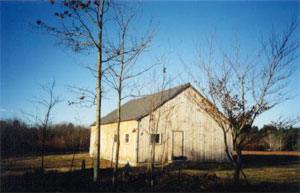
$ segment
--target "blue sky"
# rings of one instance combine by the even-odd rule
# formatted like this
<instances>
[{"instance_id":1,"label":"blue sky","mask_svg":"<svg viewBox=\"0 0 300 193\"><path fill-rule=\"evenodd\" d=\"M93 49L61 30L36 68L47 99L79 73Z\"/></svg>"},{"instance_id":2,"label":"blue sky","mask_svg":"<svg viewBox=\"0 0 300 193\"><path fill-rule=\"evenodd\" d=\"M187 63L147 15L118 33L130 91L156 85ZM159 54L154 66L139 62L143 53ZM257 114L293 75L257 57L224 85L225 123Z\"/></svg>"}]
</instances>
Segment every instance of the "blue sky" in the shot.
<instances>
[{"instance_id":1,"label":"blue sky","mask_svg":"<svg viewBox=\"0 0 300 193\"><path fill-rule=\"evenodd\" d=\"M75 106L68 106L66 101L73 99L73 95L66 90L66 85L73 85L86 87L91 89L95 87L95 80L83 66L87 64L93 64L97 61L94 54L86 55L78 54L57 45L52 37L31 27L30 23L34 24L37 18L51 22L55 21L53 15L54 8L46 2L32 1L25 1L5 2L0 0L1 10L1 73L0 118L7 118L22 117L21 111L31 112L35 111L34 105L31 101L33 96L38 96L41 91L38 85L50 82L54 77L56 81L56 92L66 100L54 109L52 118L53 122L75 121L75 117L79 115L82 124L89 125L94 121L95 113L95 108L86 108ZM139 63L151 63L151 58L159 57L163 53L169 53L165 65L170 76L176 76L185 70L178 56L184 58L186 63L192 63L195 58L195 45L205 45L205 38L215 30L217 34L218 43L224 47L228 47L233 38L233 34L237 31L243 51L251 53L257 49L258 42L261 34L266 34L270 32L272 25L279 32L285 28L292 16L299 17L299 1L176 1L146 1L142 6L142 10L136 22L136 30L143 30L150 18L153 18L154 22L159 24L158 31L148 52L140 59ZM277 106L273 109L259 117L255 124L259 126L266 124L282 115L289 116L299 113L300 101L300 90L299 81L300 74L299 69L295 73L288 88L295 98ZM111 93L103 102L103 115L107 114L117 106L115 94Z\"/></svg>"}]
</instances>

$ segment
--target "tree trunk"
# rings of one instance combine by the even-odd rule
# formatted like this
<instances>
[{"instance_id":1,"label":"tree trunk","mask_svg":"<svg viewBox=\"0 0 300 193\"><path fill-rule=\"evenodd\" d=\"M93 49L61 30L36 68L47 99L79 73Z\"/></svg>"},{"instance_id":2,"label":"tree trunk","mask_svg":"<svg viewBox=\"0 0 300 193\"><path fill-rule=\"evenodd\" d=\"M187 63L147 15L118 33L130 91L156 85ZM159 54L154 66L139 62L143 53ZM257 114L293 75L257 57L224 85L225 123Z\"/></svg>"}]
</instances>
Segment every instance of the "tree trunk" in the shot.
<instances>
[{"instance_id":1,"label":"tree trunk","mask_svg":"<svg viewBox=\"0 0 300 193\"><path fill-rule=\"evenodd\" d=\"M44 161L45 147L45 139L46 135L45 128L43 128L42 133L42 146L41 155L42 159L41 164L41 171L44 172Z\"/></svg>"},{"instance_id":2,"label":"tree trunk","mask_svg":"<svg viewBox=\"0 0 300 193\"><path fill-rule=\"evenodd\" d=\"M94 158L94 162L93 181L97 182L99 177L100 159L100 154L101 142L100 144L101 136L101 113L102 93L101 83L102 81L102 36L103 20L104 0L102 0L98 26L99 27L98 38L98 43L97 41L98 49L97 69L97 73L96 92L97 97L96 118L96 155Z\"/></svg>"},{"instance_id":3,"label":"tree trunk","mask_svg":"<svg viewBox=\"0 0 300 193\"><path fill-rule=\"evenodd\" d=\"M125 38L125 32L124 30L122 34L121 53L121 65L120 74L118 82L118 89L117 87L118 95L118 111L117 116L118 120L117 129L117 144L116 149L115 166L113 172L113 176L112 181L113 187L116 188L118 164L119 157L120 141L120 132L121 114L121 109L122 97L122 93L123 87L122 89L123 84L123 80L124 64L124 56Z\"/></svg>"},{"instance_id":4,"label":"tree trunk","mask_svg":"<svg viewBox=\"0 0 300 193\"><path fill-rule=\"evenodd\" d=\"M151 160L152 158L151 165L151 188L153 188L154 184L154 178L153 174L154 170L155 154L155 140L154 140L152 153L152 157Z\"/></svg>"},{"instance_id":5,"label":"tree trunk","mask_svg":"<svg viewBox=\"0 0 300 193\"><path fill-rule=\"evenodd\" d=\"M283 132L282 128L280 128L280 132L279 145L279 151L282 151L283 141L282 143L283 139Z\"/></svg>"},{"instance_id":6,"label":"tree trunk","mask_svg":"<svg viewBox=\"0 0 300 193\"><path fill-rule=\"evenodd\" d=\"M116 188L117 181L117 177L118 163L119 157L120 141L120 131L121 115L121 91L119 90L118 107L118 111L117 118L118 116L117 133L117 144L116 149L115 164L114 168L113 173L112 183L114 188Z\"/></svg>"},{"instance_id":7,"label":"tree trunk","mask_svg":"<svg viewBox=\"0 0 300 193\"><path fill-rule=\"evenodd\" d=\"M97 73L97 99L96 118L96 139L95 137L96 145L96 155L94 158L94 173L93 180L94 182L98 181L99 170L100 166L100 149L101 145L100 141L101 137L101 98L102 100L101 84L102 74L101 51L98 51ZM101 50L101 47L98 49ZM101 42L101 40L98 41Z\"/></svg>"},{"instance_id":8,"label":"tree trunk","mask_svg":"<svg viewBox=\"0 0 300 193\"><path fill-rule=\"evenodd\" d=\"M239 179L239 177L241 172L242 166L241 168L242 158L241 151L236 149L236 159L234 167L235 167L234 170L234 183L237 184L240 182Z\"/></svg>"},{"instance_id":9,"label":"tree trunk","mask_svg":"<svg viewBox=\"0 0 300 193\"><path fill-rule=\"evenodd\" d=\"M155 154L155 138L153 142L152 140L151 149L151 153L150 156L151 154L150 163L149 171L150 175L150 181L151 191L154 185L154 176L153 174L154 170ZM151 140L153 139L149 139ZM150 135L151 137L151 134Z\"/></svg>"}]
</instances>

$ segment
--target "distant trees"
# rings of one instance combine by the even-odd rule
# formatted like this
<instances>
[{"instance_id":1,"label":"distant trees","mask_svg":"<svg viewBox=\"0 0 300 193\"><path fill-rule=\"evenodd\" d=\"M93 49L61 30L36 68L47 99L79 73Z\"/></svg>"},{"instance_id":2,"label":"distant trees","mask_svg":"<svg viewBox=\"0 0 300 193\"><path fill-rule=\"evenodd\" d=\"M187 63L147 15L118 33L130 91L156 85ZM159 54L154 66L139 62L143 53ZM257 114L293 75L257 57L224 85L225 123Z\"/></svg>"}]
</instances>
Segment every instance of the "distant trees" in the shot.
<instances>
[{"instance_id":1,"label":"distant trees","mask_svg":"<svg viewBox=\"0 0 300 193\"><path fill-rule=\"evenodd\" d=\"M299 146L297 144L300 139L299 133L299 129L292 127L300 121L299 117L293 118L285 118L280 117L277 121L272 121L271 124L263 126L262 131L266 131L266 137L265 135L264 140L268 147L268 150L273 151L294 150L298 150Z\"/></svg>"},{"instance_id":2,"label":"distant trees","mask_svg":"<svg viewBox=\"0 0 300 193\"><path fill-rule=\"evenodd\" d=\"M286 141L286 145L284 149L282 150L295 151L300 151L300 127L292 127L287 130L286 129L287 134Z\"/></svg>"},{"instance_id":3,"label":"distant trees","mask_svg":"<svg viewBox=\"0 0 300 193\"><path fill-rule=\"evenodd\" d=\"M299 151L300 149L300 127L290 126L280 131L280 128L276 127L274 124L270 123L271 124L267 124L260 128L256 127L257 126L252 127L252 131L249 138L251 138L251 135L258 136L262 136L258 139L254 141L253 141L245 146L244 150L253 151L280 151L280 136L282 136L282 142L281 151Z\"/></svg>"},{"instance_id":4,"label":"distant trees","mask_svg":"<svg viewBox=\"0 0 300 193\"><path fill-rule=\"evenodd\" d=\"M252 135L250 129L253 123L259 115L279 104L289 99L290 97L285 89L289 79L297 67L297 60L299 56L299 40L295 35L298 28L298 22L296 19L291 21L284 32L279 35L273 30L267 38L260 41L261 47L251 59L247 53L242 53L240 47L237 42L233 45L233 49L229 52L222 49L216 49L215 46L214 38L208 41L208 48L204 52L197 50L198 61L195 67L199 69L199 73L193 76L194 81L199 87L202 93L211 102L200 101L196 103L200 109L204 111L214 119L224 133L224 141L227 148L225 150L228 158L235 168L234 177L234 181L238 184L240 173L247 179L242 169L242 150L250 143L261 138L261 135ZM228 147L228 134L231 136L234 150L236 151L236 156L233 156ZM220 57L215 57L218 53Z\"/></svg>"},{"instance_id":5,"label":"distant trees","mask_svg":"<svg viewBox=\"0 0 300 193\"><path fill-rule=\"evenodd\" d=\"M247 137L246 141L251 141L246 144L248 145L245 145L244 150L261 151L265 150L265 143L263 141L266 135L266 131L264 130L259 129L257 126L253 126L249 128L249 133ZM258 138L256 140L252 140L256 137Z\"/></svg>"},{"instance_id":6,"label":"distant trees","mask_svg":"<svg viewBox=\"0 0 300 193\"><path fill-rule=\"evenodd\" d=\"M17 119L12 120L0 120L1 146L1 158L11 157L18 156L35 155L39 155L41 151L42 139L41 133L37 127L29 125ZM59 123L61 124L50 125L45 140L44 152L47 153L59 152L82 151L88 151L89 147L89 142L90 136L89 129L81 126L74 125L70 123ZM81 141L77 141L79 134ZM80 146L77 144L80 143Z\"/></svg>"},{"instance_id":7,"label":"distant trees","mask_svg":"<svg viewBox=\"0 0 300 193\"><path fill-rule=\"evenodd\" d=\"M1 158L11 157L19 155L22 155L39 152L41 145L40 147L41 142L38 129L33 127L29 127L23 122L19 120L15 119L16 120L1 120L0 123L1 145Z\"/></svg>"},{"instance_id":8,"label":"distant trees","mask_svg":"<svg viewBox=\"0 0 300 193\"><path fill-rule=\"evenodd\" d=\"M263 128L263 129L266 133L266 135L263 140L266 144L267 148L267 150L274 151L278 151L279 149L279 138L277 134L278 134L277 128L275 126L271 125L265 125Z\"/></svg>"},{"instance_id":9,"label":"distant trees","mask_svg":"<svg viewBox=\"0 0 300 193\"><path fill-rule=\"evenodd\" d=\"M49 131L49 135L48 139L50 144L49 145L50 151L51 149L51 144L52 144L54 148L60 149L66 151L87 151L89 150L90 136L89 129L88 127L84 127L81 125L74 125L71 123L63 123L59 124L56 124L51 126Z\"/></svg>"}]
</instances>

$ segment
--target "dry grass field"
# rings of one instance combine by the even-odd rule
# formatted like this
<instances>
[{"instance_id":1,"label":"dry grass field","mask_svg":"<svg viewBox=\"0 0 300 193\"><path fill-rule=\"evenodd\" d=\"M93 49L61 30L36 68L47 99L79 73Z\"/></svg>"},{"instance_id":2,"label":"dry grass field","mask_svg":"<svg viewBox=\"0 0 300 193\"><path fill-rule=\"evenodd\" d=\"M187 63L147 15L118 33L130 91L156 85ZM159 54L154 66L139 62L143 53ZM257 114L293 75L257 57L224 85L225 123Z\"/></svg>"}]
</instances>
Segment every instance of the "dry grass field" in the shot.
<instances>
[{"instance_id":1,"label":"dry grass field","mask_svg":"<svg viewBox=\"0 0 300 193\"><path fill-rule=\"evenodd\" d=\"M27 172L32 172L40 168L41 162L41 156L33 156L31 157L25 157L11 158L5 159L0 162L1 172L1 177L8 176L18 175L22 175ZM73 158L73 154L64 154L60 155L45 155L45 171L55 171L66 172L71 170L71 167ZM92 168L93 160L92 162L92 157L90 157L88 153L78 153L74 155L74 160L72 170L77 170L81 169L82 165L82 160L85 160L85 168L87 169ZM111 167L111 162L105 160L101 160L101 168L106 168Z\"/></svg>"},{"instance_id":2,"label":"dry grass field","mask_svg":"<svg viewBox=\"0 0 300 193\"><path fill-rule=\"evenodd\" d=\"M197 164L179 165L179 167L173 164L165 167L166 172L158 175L155 182L157 191L236 191L247 192L251 191L284 192L299 192L300 176L300 166L298 160L283 159L278 162L264 162L267 160L259 160L256 162L251 162L244 165L244 170L251 185L244 185L239 187L231 186L233 171L231 166L227 164ZM48 174L45 177L47 182L46 186L40 178L38 173L34 173L40 168L41 157L12 158L6 159L1 161L1 191L24 191L24 186L29 191L92 191L110 191L111 167L111 162L105 160L101 160L102 176L103 183L107 183L106 185L98 186L92 183L92 158L86 153L75 154L71 173L71 169L73 154L55 155L49 155L45 156L45 168ZM130 180L122 185L125 191L148 191L145 169L141 168L133 168ZM81 170L82 164L82 160L85 160L85 166L86 170ZM71 184L66 183L66 179L71 179Z\"/></svg>"},{"instance_id":3,"label":"dry grass field","mask_svg":"<svg viewBox=\"0 0 300 193\"><path fill-rule=\"evenodd\" d=\"M300 183L300 168L299 164L295 163L279 166L266 166L254 168L253 167L247 168L247 166L244 170L244 171L250 183L255 184L264 182L277 183ZM233 170L229 169L213 169L209 172L216 174L217 177L225 179L232 179L233 175ZM191 175L202 175L208 172L206 171L208 170L199 170L183 169L181 172Z\"/></svg>"}]
</instances>

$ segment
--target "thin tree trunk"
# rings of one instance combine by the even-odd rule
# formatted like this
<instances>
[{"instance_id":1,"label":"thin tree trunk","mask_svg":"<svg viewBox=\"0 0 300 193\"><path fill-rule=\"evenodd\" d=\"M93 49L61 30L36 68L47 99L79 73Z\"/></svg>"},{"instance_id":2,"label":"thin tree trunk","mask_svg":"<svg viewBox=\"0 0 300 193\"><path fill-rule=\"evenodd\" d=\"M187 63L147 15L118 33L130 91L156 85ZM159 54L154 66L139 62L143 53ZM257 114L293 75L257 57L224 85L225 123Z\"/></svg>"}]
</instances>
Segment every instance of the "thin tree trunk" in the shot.
<instances>
[{"instance_id":1,"label":"thin tree trunk","mask_svg":"<svg viewBox=\"0 0 300 193\"><path fill-rule=\"evenodd\" d=\"M103 20L104 0L102 0L100 13L98 25L99 27L98 40L97 44L98 46L98 51L97 70L97 81L96 85L97 91L96 90L97 96L96 119L96 146L97 144L96 151L96 156L94 159L95 164L94 165L94 169L93 182L97 182L99 177L100 159L100 155L101 141L100 143L101 137L101 112L102 92L101 84L102 80L102 34Z\"/></svg>"},{"instance_id":2,"label":"thin tree trunk","mask_svg":"<svg viewBox=\"0 0 300 193\"><path fill-rule=\"evenodd\" d=\"M98 76L97 81L97 96L98 100L97 104L96 117L96 155L94 161L95 162L94 167L94 181L95 183L98 179L100 164L100 153L101 141L100 143L101 135L101 97L102 99L101 92L101 78L102 72L101 74L102 69L101 60L101 55L102 54L98 53L98 68L97 72Z\"/></svg>"},{"instance_id":3,"label":"thin tree trunk","mask_svg":"<svg viewBox=\"0 0 300 193\"><path fill-rule=\"evenodd\" d=\"M111 159L111 168L113 168L114 154L114 146L115 144L113 140L112 150Z\"/></svg>"},{"instance_id":4,"label":"thin tree trunk","mask_svg":"<svg viewBox=\"0 0 300 193\"><path fill-rule=\"evenodd\" d=\"M101 98L102 100L101 84L102 74L101 51L98 51L97 77L97 100L98 98L96 113L96 155L94 159L95 164L94 165L94 179L93 177L94 182L98 181L99 170L100 166L100 153L101 141L100 143L101 135ZM98 49L101 50L101 47ZM101 40L98 41L101 42Z\"/></svg>"},{"instance_id":5,"label":"thin tree trunk","mask_svg":"<svg viewBox=\"0 0 300 193\"><path fill-rule=\"evenodd\" d=\"M240 181L239 182L239 178L241 171L242 167L241 166L242 161L241 163L242 158L241 153L241 151L237 149L236 150L236 160L235 164L234 177L234 183L238 184Z\"/></svg>"},{"instance_id":6,"label":"thin tree trunk","mask_svg":"<svg viewBox=\"0 0 300 193\"><path fill-rule=\"evenodd\" d=\"M162 154L161 167L161 172L165 171L164 170L164 166L165 152L165 143L163 143L163 147L162 152L163 150Z\"/></svg>"},{"instance_id":7,"label":"thin tree trunk","mask_svg":"<svg viewBox=\"0 0 300 193\"><path fill-rule=\"evenodd\" d=\"M280 139L279 150L282 151L282 146L283 146L282 142L283 138L283 131L281 127L280 129Z\"/></svg>"},{"instance_id":8,"label":"thin tree trunk","mask_svg":"<svg viewBox=\"0 0 300 193\"><path fill-rule=\"evenodd\" d=\"M75 151L73 151L73 155L72 158L70 171L72 172L73 168L73 166L75 158Z\"/></svg>"},{"instance_id":9,"label":"thin tree trunk","mask_svg":"<svg viewBox=\"0 0 300 193\"><path fill-rule=\"evenodd\" d=\"M152 154L151 161L152 159L151 164L151 189L152 189L154 185L154 181L153 176L154 178L153 174L154 170L155 154L155 140L154 138L154 142L152 146L153 150L152 149Z\"/></svg>"},{"instance_id":10,"label":"thin tree trunk","mask_svg":"<svg viewBox=\"0 0 300 193\"><path fill-rule=\"evenodd\" d=\"M120 74L118 82L119 84L117 89L118 93L118 111L117 116L118 120L117 129L117 144L116 149L115 166L113 172L113 176L112 181L113 187L116 188L118 164L119 157L120 143L120 133L121 115L121 109L122 97L122 93L123 87L122 89L123 84L123 80L124 64L124 56L125 38L125 32L127 31L122 31L122 35L121 50L121 65Z\"/></svg>"},{"instance_id":11,"label":"thin tree trunk","mask_svg":"<svg viewBox=\"0 0 300 193\"><path fill-rule=\"evenodd\" d=\"M73 151L73 155L71 164L71 168L70 171L72 172L73 167L75 159L75 156L76 150L80 152L81 140L81 126L79 130L79 136L78 134L79 138L79 142L78 145L74 148L75 145L73 145L74 150Z\"/></svg>"},{"instance_id":12,"label":"thin tree trunk","mask_svg":"<svg viewBox=\"0 0 300 193\"><path fill-rule=\"evenodd\" d=\"M114 168L113 173L112 183L114 188L116 188L117 177L118 163L119 157L120 141L120 130L121 116L120 118L121 114L121 92L119 91L118 108L118 116L117 114L118 118L117 131L117 144L116 149L115 164Z\"/></svg>"},{"instance_id":13,"label":"thin tree trunk","mask_svg":"<svg viewBox=\"0 0 300 193\"><path fill-rule=\"evenodd\" d=\"M42 138L42 146L41 155L42 159L41 166L41 171L44 172L44 160L45 146L45 130L43 127Z\"/></svg>"}]
</instances>

